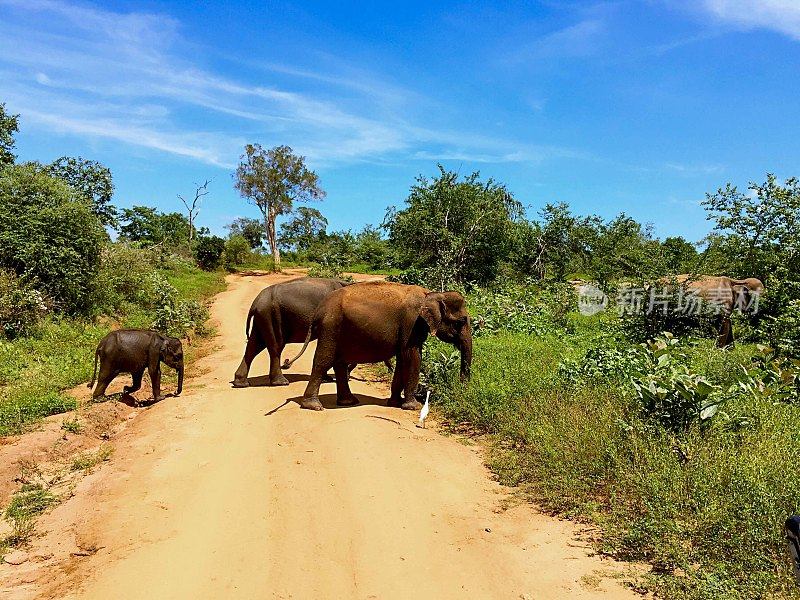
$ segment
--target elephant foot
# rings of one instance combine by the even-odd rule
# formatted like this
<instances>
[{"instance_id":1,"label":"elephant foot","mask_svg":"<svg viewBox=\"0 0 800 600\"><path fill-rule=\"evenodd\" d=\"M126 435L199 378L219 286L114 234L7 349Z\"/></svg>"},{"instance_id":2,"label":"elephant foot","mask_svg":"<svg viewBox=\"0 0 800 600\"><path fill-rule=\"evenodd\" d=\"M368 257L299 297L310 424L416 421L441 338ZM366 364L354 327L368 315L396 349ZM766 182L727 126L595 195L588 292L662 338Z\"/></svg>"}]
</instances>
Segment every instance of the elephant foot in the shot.
<instances>
[{"instance_id":1,"label":"elephant foot","mask_svg":"<svg viewBox=\"0 0 800 600\"><path fill-rule=\"evenodd\" d=\"M418 401L414 399L406 401L402 403L400 407L404 410L413 410L417 411L422 408L422 404Z\"/></svg>"},{"instance_id":2,"label":"elephant foot","mask_svg":"<svg viewBox=\"0 0 800 600\"><path fill-rule=\"evenodd\" d=\"M232 386L235 388L244 388L249 387L249 382L247 378L243 379L234 379Z\"/></svg>"},{"instance_id":3,"label":"elephant foot","mask_svg":"<svg viewBox=\"0 0 800 600\"><path fill-rule=\"evenodd\" d=\"M282 374L278 374L280 375L270 377L270 384L273 386L286 386L290 384L289 380Z\"/></svg>"},{"instance_id":4,"label":"elephant foot","mask_svg":"<svg viewBox=\"0 0 800 600\"><path fill-rule=\"evenodd\" d=\"M387 406L390 407L400 408L402 404L402 398L389 398L387 402Z\"/></svg>"},{"instance_id":5,"label":"elephant foot","mask_svg":"<svg viewBox=\"0 0 800 600\"><path fill-rule=\"evenodd\" d=\"M337 405L342 407L358 405L360 402L356 396L351 394L351 395L343 397L337 397Z\"/></svg>"},{"instance_id":6,"label":"elephant foot","mask_svg":"<svg viewBox=\"0 0 800 600\"><path fill-rule=\"evenodd\" d=\"M311 410L320 411L325 410L318 398L314 397L312 398L303 398L300 403L302 408Z\"/></svg>"}]
</instances>

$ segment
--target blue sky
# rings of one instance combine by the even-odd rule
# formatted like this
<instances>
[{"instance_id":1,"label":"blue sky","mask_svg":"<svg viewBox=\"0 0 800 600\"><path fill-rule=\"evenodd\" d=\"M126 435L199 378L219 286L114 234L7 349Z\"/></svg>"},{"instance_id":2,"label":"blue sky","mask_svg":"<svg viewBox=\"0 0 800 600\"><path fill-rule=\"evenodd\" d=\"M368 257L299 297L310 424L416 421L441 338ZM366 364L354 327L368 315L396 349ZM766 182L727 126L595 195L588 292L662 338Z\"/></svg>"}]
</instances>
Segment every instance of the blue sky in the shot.
<instances>
[{"instance_id":1,"label":"blue sky","mask_svg":"<svg viewBox=\"0 0 800 600\"><path fill-rule=\"evenodd\" d=\"M117 205L148 204L169 212L183 208L175 195L192 193L194 181L213 180L198 222L221 234L233 217L258 215L233 189L231 174L245 143L287 144L308 158L328 195L320 207L334 230L380 222L388 205L401 205L416 174L435 174L437 161L464 174L475 170L505 183L532 215L547 202L566 201L578 213L597 213L609 218L623 211L654 226L659 236L680 234L697 241L710 230L699 200L727 181L743 186L774 171L780 178L800 174L799 87L800 57L800 3L796 0L675 0L495 2L379 2L343 4L328 2L64 2L53 0L0 0L0 100L21 117L19 158L48 161L62 155L79 155L108 164L115 176Z\"/></svg>"}]
</instances>

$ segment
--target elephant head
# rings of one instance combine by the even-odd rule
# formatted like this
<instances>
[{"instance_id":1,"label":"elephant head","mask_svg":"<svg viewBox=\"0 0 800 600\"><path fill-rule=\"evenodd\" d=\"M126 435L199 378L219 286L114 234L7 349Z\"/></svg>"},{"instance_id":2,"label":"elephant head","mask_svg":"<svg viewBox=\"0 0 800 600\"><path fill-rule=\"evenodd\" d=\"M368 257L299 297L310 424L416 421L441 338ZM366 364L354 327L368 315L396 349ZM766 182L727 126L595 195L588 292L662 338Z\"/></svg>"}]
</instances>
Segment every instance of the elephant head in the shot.
<instances>
[{"instance_id":1,"label":"elephant head","mask_svg":"<svg viewBox=\"0 0 800 600\"><path fill-rule=\"evenodd\" d=\"M731 279L731 284L734 295L734 305L742 308L753 308L755 299L765 292L765 287L761 280L754 278L747 278L741 280Z\"/></svg>"},{"instance_id":2,"label":"elephant head","mask_svg":"<svg viewBox=\"0 0 800 600\"><path fill-rule=\"evenodd\" d=\"M176 395L179 395L182 391L184 376L184 360L182 344L178 338L165 337L162 342L160 350L160 360L177 371L178 375L178 379Z\"/></svg>"},{"instance_id":3,"label":"elephant head","mask_svg":"<svg viewBox=\"0 0 800 600\"><path fill-rule=\"evenodd\" d=\"M447 292L433 292L427 293L420 309L420 316L426 321L431 333L443 341L452 344L459 350L461 355L460 374L462 381L470 379L472 356L472 334L469 315L466 309L466 303L464 298L459 292L449 291Z\"/></svg>"}]
</instances>

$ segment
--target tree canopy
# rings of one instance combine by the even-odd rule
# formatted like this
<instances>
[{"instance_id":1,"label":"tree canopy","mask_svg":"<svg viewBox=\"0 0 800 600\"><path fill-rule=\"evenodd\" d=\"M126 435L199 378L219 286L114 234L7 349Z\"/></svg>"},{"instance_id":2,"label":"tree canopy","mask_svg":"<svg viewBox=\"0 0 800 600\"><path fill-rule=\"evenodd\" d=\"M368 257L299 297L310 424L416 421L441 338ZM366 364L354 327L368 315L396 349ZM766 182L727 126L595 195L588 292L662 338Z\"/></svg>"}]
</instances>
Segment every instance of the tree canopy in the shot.
<instances>
[{"instance_id":1,"label":"tree canopy","mask_svg":"<svg viewBox=\"0 0 800 600\"><path fill-rule=\"evenodd\" d=\"M116 223L117 211L111 203L114 192L114 185L110 169L98 162L80 157L72 157L62 156L48 166L50 174L63 180L79 194L90 202L95 213L103 225L112 226Z\"/></svg>"},{"instance_id":2,"label":"tree canopy","mask_svg":"<svg viewBox=\"0 0 800 600\"><path fill-rule=\"evenodd\" d=\"M266 150L258 144L248 144L234 176L236 188L241 195L258 207L264 217L267 240L273 256L275 268L280 270L280 254L276 223L278 217L292 212L295 203L322 199L326 193L320 188L317 174L306 167L304 157L295 155L289 146L282 145Z\"/></svg>"}]
</instances>

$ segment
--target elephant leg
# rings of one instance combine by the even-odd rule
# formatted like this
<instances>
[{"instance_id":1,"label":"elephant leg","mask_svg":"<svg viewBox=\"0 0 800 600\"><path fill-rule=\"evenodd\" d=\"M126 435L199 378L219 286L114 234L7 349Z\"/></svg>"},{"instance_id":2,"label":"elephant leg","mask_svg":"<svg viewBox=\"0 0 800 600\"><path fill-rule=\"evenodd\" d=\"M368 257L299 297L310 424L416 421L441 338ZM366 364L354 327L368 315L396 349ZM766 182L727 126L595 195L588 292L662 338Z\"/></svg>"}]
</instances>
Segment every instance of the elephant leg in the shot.
<instances>
[{"instance_id":1,"label":"elephant leg","mask_svg":"<svg viewBox=\"0 0 800 600\"><path fill-rule=\"evenodd\" d=\"M139 390L141 387L142 380L144 372L144 368L132 373L132 386L125 386L123 390L125 394L130 394Z\"/></svg>"},{"instance_id":2,"label":"elephant leg","mask_svg":"<svg viewBox=\"0 0 800 600\"><path fill-rule=\"evenodd\" d=\"M405 350L404 363L405 378L404 391L404 401L400 407L405 410L420 410L422 406L415 396L418 387L421 362L421 349L418 347L412 347Z\"/></svg>"},{"instance_id":3,"label":"elephant leg","mask_svg":"<svg viewBox=\"0 0 800 600\"><path fill-rule=\"evenodd\" d=\"M283 374L281 370L281 355L286 345L277 345L277 348L268 348L270 359L270 385L275 386L284 386L289 385L289 381Z\"/></svg>"},{"instance_id":4,"label":"elephant leg","mask_svg":"<svg viewBox=\"0 0 800 600\"><path fill-rule=\"evenodd\" d=\"M730 315L723 315L721 318L717 346L721 348L733 345L734 340Z\"/></svg>"},{"instance_id":5,"label":"elephant leg","mask_svg":"<svg viewBox=\"0 0 800 600\"><path fill-rule=\"evenodd\" d=\"M359 404L359 400L350 390L348 379L348 364L344 362L336 362L333 367L336 379L337 393L337 406L351 406Z\"/></svg>"},{"instance_id":6,"label":"elephant leg","mask_svg":"<svg viewBox=\"0 0 800 600\"><path fill-rule=\"evenodd\" d=\"M309 381L300 404L302 408L320 411L324 409L319 399L319 389L324 377L329 369L333 366L335 350L335 339L331 336L320 336L315 353Z\"/></svg>"},{"instance_id":7,"label":"elephant leg","mask_svg":"<svg viewBox=\"0 0 800 600\"><path fill-rule=\"evenodd\" d=\"M95 399L105 395L107 387L118 374L118 372L109 368L102 364L98 376L97 385L92 394L92 398Z\"/></svg>"},{"instance_id":8,"label":"elephant leg","mask_svg":"<svg viewBox=\"0 0 800 600\"><path fill-rule=\"evenodd\" d=\"M161 387L160 389L161 378L160 367L150 368L148 370L151 381L153 396L154 401L160 401L165 397L161 395Z\"/></svg>"},{"instance_id":9,"label":"elephant leg","mask_svg":"<svg viewBox=\"0 0 800 600\"><path fill-rule=\"evenodd\" d=\"M398 355L393 375L391 386L391 395L387 404L389 407L400 407L403 403L402 395L405 385L405 379L404 372L406 363L401 355Z\"/></svg>"},{"instance_id":10,"label":"elephant leg","mask_svg":"<svg viewBox=\"0 0 800 600\"><path fill-rule=\"evenodd\" d=\"M264 349L265 345L262 339L256 332L252 332L247 342L245 353L241 362L234 375L233 387L240 388L249 386L248 377L250 366L255 357Z\"/></svg>"}]
</instances>

